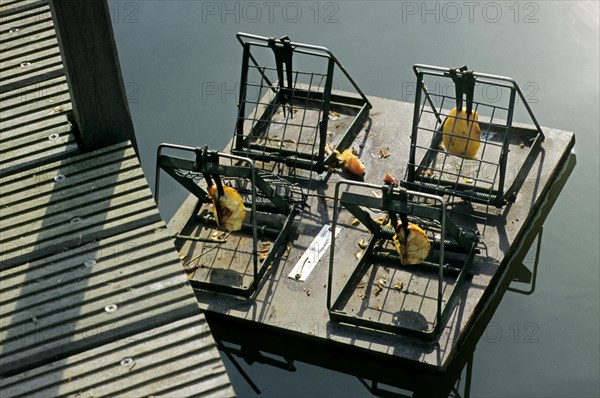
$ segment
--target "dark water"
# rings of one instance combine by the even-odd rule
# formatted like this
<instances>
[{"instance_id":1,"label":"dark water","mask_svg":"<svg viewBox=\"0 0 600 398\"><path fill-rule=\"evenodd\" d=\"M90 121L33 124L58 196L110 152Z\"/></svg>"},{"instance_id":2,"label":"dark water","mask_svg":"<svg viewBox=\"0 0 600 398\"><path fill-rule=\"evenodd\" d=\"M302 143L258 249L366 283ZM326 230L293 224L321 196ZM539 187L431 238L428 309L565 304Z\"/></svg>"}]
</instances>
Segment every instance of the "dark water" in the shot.
<instances>
[{"instance_id":1,"label":"dark water","mask_svg":"<svg viewBox=\"0 0 600 398\"><path fill-rule=\"evenodd\" d=\"M600 329L599 134L599 6L597 2L412 2L323 1L291 2L109 1L119 53L144 168L149 181L154 181L155 149L162 142L222 148L233 133L241 57L241 49L234 36L239 31L278 37L288 34L294 41L324 45L333 51L368 95L397 99L411 99L414 63L448 66L468 65L478 71L513 77L520 83L541 125L576 132L577 165L544 223L535 292L530 295L507 292L477 345L472 363L470 395L476 397L600 397ZM371 395L358 378L298 362L294 373L266 365L248 365L238 360L264 396L367 396ZM171 216L185 195L164 184L160 210L166 220ZM234 386L240 396L252 396L256 393L226 358ZM529 123L522 111L515 120ZM531 253L525 261L533 262Z\"/></svg>"}]
</instances>

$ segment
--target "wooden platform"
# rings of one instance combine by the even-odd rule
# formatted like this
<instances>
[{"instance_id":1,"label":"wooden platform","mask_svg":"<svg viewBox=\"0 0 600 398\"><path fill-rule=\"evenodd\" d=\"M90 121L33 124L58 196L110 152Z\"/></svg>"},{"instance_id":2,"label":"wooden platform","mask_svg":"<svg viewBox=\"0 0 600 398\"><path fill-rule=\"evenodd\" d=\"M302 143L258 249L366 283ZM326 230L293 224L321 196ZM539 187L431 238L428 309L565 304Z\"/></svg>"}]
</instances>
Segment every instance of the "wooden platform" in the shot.
<instances>
[{"instance_id":1,"label":"wooden platform","mask_svg":"<svg viewBox=\"0 0 600 398\"><path fill-rule=\"evenodd\" d=\"M187 395L191 391L220 395L233 395L213 340L198 306L173 245L173 241L160 217L131 144L125 143L6 176L2 185L3 196L0 200L1 258L0 373L13 378L3 378L0 389L3 396L40 396L68 394L73 373L90 375L89 385L79 378L75 388L79 391L94 391L95 396L115 394L130 389L144 395L164 389L170 393ZM156 369L153 357L157 352L176 374L166 377L164 368ZM127 378L122 373L119 357L132 358L139 363L136 368L127 369ZM177 360L196 365L192 382L189 368L177 366ZM35 382L48 371L53 382ZM105 366L98 365L98 358L104 358ZM143 380L140 385L130 381L136 378ZM102 389L94 383L103 379ZM169 349L178 340L177 348Z\"/></svg>"},{"instance_id":2,"label":"wooden platform","mask_svg":"<svg viewBox=\"0 0 600 398\"><path fill-rule=\"evenodd\" d=\"M158 394L172 396L233 396L234 392L203 314L198 306L172 241L161 218L132 145L126 142L81 154L67 116L72 106L51 16L46 1L3 0L0 4L0 101L0 302L0 393L2 397L25 396L148 396Z\"/></svg>"},{"instance_id":3,"label":"wooden platform","mask_svg":"<svg viewBox=\"0 0 600 398\"><path fill-rule=\"evenodd\" d=\"M13 173L18 169L37 165L78 153L77 145L66 116L71 109L70 99L49 7L45 1L3 1L0 13L2 24L0 28L0 47L2 54L0 65L0 177Z\"/></svg>"},{"instance_id":4,"label":"wooden platform","mask_svg":"<svg viewBox=\"0 0 600 398\"><path fill-rule=\"evenodd\" d=\"M545 128L546 140L538 151L525 179L519 182L520 188L516 200L500 210L493 208L483 217L469 219L469 227L477 229L484 234L478 246L480 251L475 260L466 282L460 288L458 298L438 340L433 342L332 322L327 311L326 300L329 253L325 253L305 282L287 277L324 224L331 224L333 188L341 178L353 178L345 172L325 173L314 178L307 205L296 223L297 235L290 242L290 248L272 265L262 288L254 300L244 300L230 296L204 291L197 291L197 298L202 308L218 317L236 322L246 328L255 328L286 336L291 344L298 339L309 341L314 345L334 345L354 352L382 357L403 364L432 371L444 371L455 356L470 327L492 296L512 254L516 252L559 171L563 168L574 143L574 133ZM434 310L437 275L388 266L379 268L370 275L365 275L355 294L365 295L349 302L347 312L392 322L399 308L408 309L407 313L419 316L426 327ZM402 179L408 157L413 110L413 104L371 97L373 105L368 122L355 140L354 145L366 166L365 182L380 184L387 170ZM196 261L200 272L193 277L207 279L214 275L230 275L230 283L243 284L249 272L248 262L239 260L236 252L227 247L221 249L214 244L180 243L179 250L185 262ZM334 280L334 299L354 268L361 251L357 243L370 237L365 227L352 224L352 215L344 210L340 216L342 231L338 234ZM197 200L190 196L168 225L172 231L183 231L200 236L207 233L206 228L198 225L193 216ZM524 164L528 146L518 139L511 141L507 185L515 178L518 167ZM242 249L250 247L251 238L235 232L230 240ZM377 294L376 286L381 278L386 278L384 289ZM391 153L389 157L378 156L381 148ZM451 287L453 280L445 279L444 291ZM204 261L200 255L212 247L210 254ZM395 283L403 283L403 290L394 289ZM330 139L335 142L337 132L332 131ZM336 123L344 125L343 118Z\"/></svg>"},{"instance_id":5,"label":"wooden platform","mask_svg":"<svg viewBox=\"0 0 600 398\"><path fill-rule=\"evenodd\" d=\"M212 396L217 397L234 396L218 352L205 342L212 340L207 323L202 317L192 316L103 345L2 380L2 394L7 397L94 396L129 396L133 397L152 396ZM199 371L210 368L210 372Z\"/></svg>"}]
</instances>

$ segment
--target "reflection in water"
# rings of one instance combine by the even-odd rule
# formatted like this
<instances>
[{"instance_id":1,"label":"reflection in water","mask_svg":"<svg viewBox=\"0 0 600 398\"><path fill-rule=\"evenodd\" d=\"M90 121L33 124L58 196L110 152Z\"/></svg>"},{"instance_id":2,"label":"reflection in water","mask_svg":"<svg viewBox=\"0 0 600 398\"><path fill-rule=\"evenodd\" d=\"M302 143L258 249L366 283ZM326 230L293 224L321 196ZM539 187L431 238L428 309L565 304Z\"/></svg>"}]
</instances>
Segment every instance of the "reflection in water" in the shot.
<instances>
[{"instance_id":1,"label":"reflection in water","mask_svg":"<svg viewBox=\"0 0 600 398\"><path fill-rule=\"evenodd\" d=\"M232 381L239 395L256 394L278 396L303 396L303 385L292 389L282 381L285 377L276 377L282 370L286 372L306 372L306 364L343 373L348 376L356 378L356 383L351 387L338 382L318 387L326 395L343 395L344 388L352 388L353 396L408 397L469 397L472 383L475 350L503 296L506 291L527 296L534 293L542 244L542 225L575 166L576 162L575 154L571 154L561 173L556 179L541 208L523 238L519 247L511 258L506 274L502 276L496 292L489 298L488 305L475 321L473 326L466 336L458 353L450 362L444 373L432 373L422 368L381 357L364 350L349 351L340 346L331 345L319 346L317 340L301 339L296 336L277 336L267 328L253 330L242 333L234 321L217 314L206 314L215 338L222 353ZM254 381L250 375L252 367L257 364L268 365L264 372L270 374L269 385L265 387ZM305 383L319 382L312 379ZM327 375L320 378L327 380ZM362 388L362 392L355 389Z\"/></svg>"}]
</instances>

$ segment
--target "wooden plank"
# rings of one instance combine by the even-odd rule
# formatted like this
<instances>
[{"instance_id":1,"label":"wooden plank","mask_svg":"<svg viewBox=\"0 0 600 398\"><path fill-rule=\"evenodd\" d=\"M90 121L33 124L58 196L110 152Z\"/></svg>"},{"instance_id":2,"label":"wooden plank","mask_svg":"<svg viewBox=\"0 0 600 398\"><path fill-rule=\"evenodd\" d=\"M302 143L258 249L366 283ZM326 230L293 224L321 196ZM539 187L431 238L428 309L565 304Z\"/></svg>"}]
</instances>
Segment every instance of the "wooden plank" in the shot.
<instances>
[{"instance_id":1,"label":"wooden plank","mask_svg":"<svg viewBox=\"0 0 600 398\"><path fill-rule=\"evenodd\" d=\"M5 41L10 41L18 38L25 34L29 34L33 29L35 32L35 26L43 23L49 20L52 20L52 16L50 13L50 8L46 7L45 9L36 10L30 14L24 14L18 19L14 19L10 21L6 21L2 20L2 26L0 26L0 48Z\"/></svg>"},{"instance_id":2,"label":"wooden plank","mask_svg":"<svg viewBox=\"0 0 600 398\"><path fill-rule=\"evenodd\" d=\"M59 53L56 38L53 33L42 40L36 41L20 47L17 47L5 52L6 55L0 64L0 70L5 71L9 71L18 67L16 66L22 67L21 64L28 62L32 64L44 59L52 57Z\"/></svg>"},{"instance_id":3,"label":"wooden plank","mask_svg":"<svg viewBox=\"0 0 600 398\"><path fill-rule=\"evenodd\" d=\"M0 32L7 32L14 28L19 26L20 21L27 19L31 22L30 18L38 18L42 19L42 15L50 11L47 3L38 7L26 8L21 8L19 12L0 13Z\"/></svg>"},{"instance_id":4,"label":"wooden plank","mask_svg":"<svg viewBox=\"0 0 600 398\"><path fill-rule=\"evenodd\" d=\"M140 331L163 325L189 315L198 314L198 308L170 238L159 221L115 236L109 239L94 241L37 261L22 264L3 274L1 327L3 356L0 362L0 374L13 374L35 366L112 341ZM105 308L112 305L116 306L114 311Z\"/></svg>"},{"instance_id":5,"label":"wooden plank","mask_svg":"<svg viewBox=\"0 0 600 398\"><path fill-rule=\"evenodd\" d=\"M52 20L51 20L22 30L24 33L18 37L14 36L10 40L0 43L0 47L3 53L3 63L14 58L23 57L36 51L38 51L51 45L58 47L56 37ZM20 33L20 29L19 31L15 33Z\"/></svg>"},{"instance_id":6,"label":"wooden plank","mask_svg":"<svg viewBox=\"0 0 600 398\"><path fill-rule=\"evenodd\" d=\"M78 147L65 115L70 108L70 100L65 77L60 75L53 78L4 92L0 96L0 176L15 172L22 169L57 160L69 155L78 153Z\"/></svg>"},{"instance_id":7,"label":"wooden plank","mask_svg":"<svg viewBox=\"0 0 600 398\"><path fill-rule=\"evenodd\" d=\"M21 14L31 10L37 9L43 7L47 5L46 1L42 0L21 0L23 1L7 2L0 4L0 17L5 18L12 17L16 15L17 17Z\"/></svg>"},{"instance_id":8,"label":"wooden plank","mask_svg":"<svg viewBox=\"0 0 600 398\"><path fill-rule=\"evenodd\" d=\"M6 93L0 96L2 103L0 107L0 116L1 120L6 121L22 116L26 116L41 109L54 108L70 101L68 89L66 82L62 76L48 81L19 89L9 93Z\"/></svg>"},{"instance_id":9,"label":"wooden plank","mask_svg":"<svg viewBox=\"0 0 600 398\"><path fill-rule=\"evenodd\" d=\"M23 18L2 26L0 30L0 48L5 49L4 45L7 43L18 39L36 34L48 29L47 22L52 22L51 14L48 11L43 13ZM49 28L53 30L53 25Z\"/></svg>"},{"instance_id":10,"label":"wooden plank","mask_svg":"<svg viewBox=\"0 0 600 398\"><path fill-rule=\"evenodd\" d=\"M89 176L98 175L104 173L103 168L109 168L114 174L115 170L114 164L121 159L127 162L131 160L135 162L135 157L130 154L124 158L123 153L128 147L127 142L103 149L90 154L82 154L76 157L71 157L66 159L45 164L33 169L22 170L20 173L8 176L2 179L3 195L5 197L12 193L28 189L27 184L37 184L38 188L38 194L52 191L56 182L54 178L57 174L61 173L66 176L74 176L81 175L86 176L85 172L77 174L78 166L84 162L90 162L94 159L97 159L96 167L87 172ZM69 179L65 179L63 182L69 183Z\"/></svg>"},{"instance_id":11,"label":"wooden plank","mask_svg":"<svg viewBox=\"0 0 600 398\"><path fill-rule=\"evenodd\" d=\"M23 60L23 64L20 63L4 71L0 71L0 85L5 86L10 85L11 87L20 81L27 80L32 81L36 76L46 74L63 68L62 60L56 49L52 49L42 52L40 58L26 59Z\"/></svg>"},{"instance_id":12,"label":"wooden plank","mask_svg":"<svg viewBox=\"0 0 600 398\"><path fill-rule=\"evenodd\" d=\"M23 106L21 110L24 114L14 118L4 121L0 126L0 140L7 141L28 134L29 127L35 123L50 119L55 119L61 116L60 120L66 120L66 115L72 108L70 100L63 95L53 96L54 103L49 102L45 104L37 102ZM55 123L52 120L48 123Z\"/></svg>"},{"instance_id":13,"label":"wooden plank","mask_svg":"<svg viewBox=\"0 0 600 398\"><path fill-rule=\"evenodd\" d=\"M84 150L92 150L127 140L131 141L135 147L135 137L119 63L108 6L106 0L85 3L71 0L50 0L50 6L58 38L61 54L64 64L73 106L74 119L78 128L80 141ZM80 40L83 36L87 40Z\"/></svg>"},{"instance_id":14,"label":"wooden plank","mask_svg":"<svg viewBox=\"0 0 600 398\"><path fill-rule=\"evenodd\" d=\"M26 143L21 146L19 140L12 142L15 146L6 152L3 142L1 146L0 157L0 178L27 168L34 168L45 162L49 162L59 160L71 155L77 154L79 151L77 144L71 132L71 128L66 122L56 127L52 128L35 133L25 137Z\"/></svg>"},{"instance_id":15,"label":"wooden plank","mask_svg":"<svg viewBox=\"0 0 600 398\"><path fill-rule=\"evenodd\" d=\"M131 146L120 145L105 151L103 155L71 158L40 169L21 173L18 177L9 176L2 184L3 195L0 201L0 217L2 232L0 239L0 249L3 268L40 258L56 252L117 233L158 221L160 217L151 194L144 179L136 156ZM65 177L57 181L54 177L59 174ZM46 172L53 173L50 179ZM25 186L22 181L29 181Z\"/></svg>"},{"instance_id":16,"label":"wooden plank","mask_svg":"<svg viewBox=\"0 0 600 398\"><path fill-rule=\"evenodd\" d=\"M168 396L173 397L198 396L231 397L235 396L204 317L197 315L127 337L121 340L36 368L15 376L4 378L0 381L0 392L3 397L92 396Z\"/></svg>"},{"instance_id":17,"label":"wooden plank","mask_svg":"<svg viewBox=\"0 0 600 398\"><path fill-rule=\"evenodd\" d=\"M60 68L48 71L44 71L39 74L30 76L10 83L0 83L0 94L16 90L24 87L33 85L41 83L45 81L59 77L64 75L64 70Z\"/></svg>"}]
</instances>

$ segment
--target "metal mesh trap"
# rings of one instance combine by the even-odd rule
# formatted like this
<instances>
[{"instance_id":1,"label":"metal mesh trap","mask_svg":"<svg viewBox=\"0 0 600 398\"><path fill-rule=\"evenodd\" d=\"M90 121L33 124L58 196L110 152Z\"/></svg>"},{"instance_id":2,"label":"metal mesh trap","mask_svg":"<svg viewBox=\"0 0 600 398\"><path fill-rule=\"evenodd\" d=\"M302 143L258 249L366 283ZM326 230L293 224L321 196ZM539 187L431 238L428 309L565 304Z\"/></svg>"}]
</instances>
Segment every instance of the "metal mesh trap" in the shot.
<instances>
[{"instance_id":1,"label":"metal mesh trap","mask_svg":"<svg viewBox=\"0 0 600 398\"><path fill-rule=\"evenodd\" d=\"M459 291L458 287L464 280L475 254L477 237L474 231L459 227L446 215L446 204L440 196L384 186L342 180L336 184L332 230L335 230L342 209L346 209L369 231L371 237L362 246L365 250L356 256L356 241L348 237L337 246L334 233L332 238L328 280L327 302L330 318L334 321L433 340L439 334L443 321L449 314ZM393 239L410 238L414 232L407 229L411 224L418 226L426 236L429 243L423 261L414 265L403 265ZM350 273L337 270L345 266L355 264ZM333 295L334 285L343 285L334 300ZM358 240L360 233L353 236Z\"/></svg>"},{"instance_id":2,"label":"metal mesh trap","mask_svg":"<svg viewBox=\"0 0 600 398\"><path fill-rule=\"evenodd\" d=\"M502 207L516 195L520 182L528 171L528 165L544 138L543 133L516 81L510 78L474 72L465 67L453 69L421 65L414 65L417 81L409 160L404 185L409 189L457 198L467 202ZM537 129L530 129L513 126L513 119L517 95ZM511 158L511 150L516 156Z\"/></svg>"},{"instance_id":3,"label":"metal mesh trap","mask_svg":"<svg viewBox=\"0 0 600 398\"><path fill-rule=\"evenodd\" d=\"M366 97L331 51L324 47L293 42L287 37L276 39L240 33L236 36L243 47L243 54L238 115L233 141L232 153L254 159L279 162L293 167L323 172L326 166L335 160L334 155L326 153L327 140L339 151L348 148L365 121L371 105ZM356 96L335 94L334 72L338 68L356 92ZM330 129L330 120L335 123Z\"/></svg>"},{"instance_id":4,"label":"metal mesh trap","mask_svg":"<svg viewBox=\"0 0 600 398\"><path fill-rule=\"evenodd\" d=\"M155 191L157 202L159 198L160 170L164 171L199 199L194 222L188 224L187 230L176 236L176 244L193 287L246 297L250 297L257 291L266 272L277 256L281 254L295 218L306 199L306 194L302 188L286 179L266 171L257 169L251 159L206 149L167 144L163 144L158 147ZM218 191L221 196L227 187L233 188L242 197L245 216L240 230L233 232L222 231L223 221L216 208L217 204L210 196L211 186L213 197ZM163 149L175 150L193 156L186 158L163 154Z\"/></svg>"}]
</instances>

